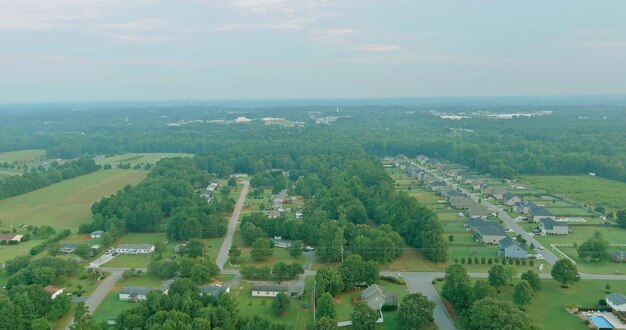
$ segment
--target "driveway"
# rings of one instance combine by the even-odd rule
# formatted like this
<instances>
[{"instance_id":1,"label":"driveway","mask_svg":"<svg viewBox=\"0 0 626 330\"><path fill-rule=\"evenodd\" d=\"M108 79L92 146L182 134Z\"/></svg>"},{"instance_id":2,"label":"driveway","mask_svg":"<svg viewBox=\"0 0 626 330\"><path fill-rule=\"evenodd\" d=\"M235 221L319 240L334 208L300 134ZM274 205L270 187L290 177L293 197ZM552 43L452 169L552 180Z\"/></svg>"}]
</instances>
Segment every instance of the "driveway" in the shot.
<instances>
[{"instance_id":1,"label":"driveway","mask_svg":"<svg viewBox=\"0 0 626 330\"><path fill-rule=\"evenodd\" d=\"M216 265L222 270L224 266L228 259L228 252L232 245L233 238L239 219L249 188L249 181L243 181L243 188L236 204L232 215L228 225L228 229L222 245L216 259Z\"/></svg>"},{"instance_id":2,"label":"driveway","mask_svg":"<svg viewBox=\"0 0 626 330\"><path fill-rule=\"evenodd\" d=\"M85 300L85 304L89 310L90 314L93 314L111 290L115 284L121 277L123 270L117 269L117 271L113 272L101 282L98 286L89 297ZM69 326L74 323L73 316L70 320L68 325L66 325L66 329L69 329Z\"/></svg>"},{"instance_id":3,"label":"driveway","mask_svg":"<svg viewBox=\"0 0 626 330\"><path fill-rule=\"evenodd\" d=\"M456 328L450 316L445 308L442 300L431 283L436 273L401 273L401 275L404 279L410 292L413 293L419 292L426 296L431 301L435 302L435 307L433 315L437 328L441 330L452 330Z\"/></svg>"}]
</instances>

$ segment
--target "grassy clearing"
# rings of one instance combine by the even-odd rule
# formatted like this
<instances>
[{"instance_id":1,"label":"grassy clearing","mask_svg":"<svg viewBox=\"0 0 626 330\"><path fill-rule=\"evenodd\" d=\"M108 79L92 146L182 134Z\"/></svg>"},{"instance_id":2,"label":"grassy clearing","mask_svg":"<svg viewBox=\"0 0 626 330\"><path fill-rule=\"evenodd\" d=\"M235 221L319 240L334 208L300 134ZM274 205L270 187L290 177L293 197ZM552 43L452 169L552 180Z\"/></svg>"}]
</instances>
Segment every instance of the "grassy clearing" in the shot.
<instances>
[{"instance_id":1,"label":"grassy clearing","mask_svg":"<svg viewBox=\"0 0 626 330\"><path fill-rule=\"evenodd\" d=\"M126 310L131 309L138 305L135 303L124 301L119 301L119 290L114 289L110 292L107 295L93 315L94 320L97 322L105 321L112 318L116 318L120 313Z\"/></svg>"},{"instance_id":2,"label":"grassy clearing","mask_svg":"<svg viewBox=\"0 0 626 330\"><path fill-rule=\"evenodd\" d=\"M106 171L99 171L68 180L22 195L0 201L0 218L3 224L27 224L36 226L47 225L57 228L63 228L76 229L80 223L89 221L91 214L90 209L93 203L104 197L114 193L125 186L137 184L146 176L147 171L123 170L108 170Z\"/></svg>"},{"instance_id":3,"label":"grassy clearing","mask_svg":"<svg viewBox=\"0 0 626 330\"><path fill-rule=\"evenodd\" d=\"M597 206L601 206L614 211L618 210L624 207L623 198L626 194L626 183L590 176L524 176L523 180L534 186L577 201L587 205Z\"/></svg>"},{"instance_id":4,"label":"grassy clearing","mask_svg":"<svg viewBox=\"0 0 626 330\"><path fill-rule=\"evenodd\" d=\"M308 308L301 308L301 301L297 298L290 298L290 303L286 312L281 315L277 315L271 310L272 298L252 297L251 292L252 285L248 283L242 283L241 287L234 294L235 298L239 303L239 310L241 315L248 316L258 315L268 319L273 322L281 323L293 326L300 323L300 319L306 319L310 316L306 315L313 312L310 304Z\"/></svg>"},{"instance_id":5,"label":"grassy clearing","mask_svg":"<svg viewBox=\"0 0 626 330\"><path fill-rule=\"evenodd\" d=\"M536 238L543 244L572 244L576 243L580 244L584 241L590 238L593 238L596 231L600 233L604 239L608 240L610 244L622 244L626 243L626 229L615 226L589 226L582 225L578 226L571 226L572 234L568 235L557 235L537 236Z\"/></svg>"},{"instance_id":6,"label":"grassy clearing","mask_svg":"<svg viewBox=\"0 0 626 330\"><path fill-rule=\"evenodd\" d=\"M594 215L589 211L583 208L577 207L552 207L549 203L546 208L547 210L551 212L555 215L557 216L561 216L578 217L578 216L585 217L589 217Z\"/></svg>"},{"instance_id":7,"label":"grassy clearing","mask_svg":"<svg viewBox=\"0 0 626 330\"><path fill-rule=\"evenodd\" d=\"M573 247L558 247L560 251L561 251L571 258L577 263L577 267L580 272L596 274L615 274L617 275L626 274L626 263L618 263L610 261L602 262L588 262L578 257L577 249ZM622 250L626 249L626 247L612 247L610 251L618 250Z\"/></svg>"},{"instance_id":8,"label":"grassy clearing","mask_svg":"<svg viewBox=\"0 0 626 330\"><path fill-rule=\"evenodd\" d=\"M103 267L111 267L132 268L146 268L151 260L152 256L147 254L138 254L136 255L118 255L112 260L106 263Z\"/></svg>"},{"instance_id":9,"label":"grassy clearing","mask_svg":"<svg viewBox=\"0 0 626 330\"><path fill-rule=\"evenodd\" d=\"M142 164L154 164L163 158L182 157L190 157L194 155L182 153L129 153L125 154L116 155L108 157L98 158L94 159L98 165L112 164L110 165L124 164L128 163L132 166Z\"/></svg>"},{"instance_id":10,"label":"grassy clearing","mask_svg":"<svg viewBox=\"0 0 626 330\"><path fill-rule=\"evenodd\" d=\"M0 152L0 162L6 162L10 163L17 162L24 162L40 160L45 156L46 152L45 150L35 149L27 149L23 150L14 151L6 152Z\"/></svg>"},{"instance_id":11,"label":"grassy clearing","mask_svg":"<svg viewBox=\"0 0 626 330\"><path fill-rule=\"evenodd\" d=\"M98 285L94 277L89 275L86 271L82 271L77 273L69 275L63 275L56 278L53 283L56 287L66 288L66 292L73 292L78 289L79 285L85 291L82 296L88 296L95 290Z\"/></svg>"},{"instance_id":12,"label":"grassy clearing","mask_svg":"<svg viewBox=\"0 0 626 330\"><path fill-rule=\"evenodd\" d=\"M28 254L31 248L38 244L42 242L42 240L32 240L20 243L16 245L0 245L0 263L3 263L18 256ZM0 229L4 229L7 227L0 227Z\"/></svg>"},{"instance_id":13,"label":"grassy clearing","mask_svg":"<svg viewBox=\"0 0 626 330\"><path fill-rule=\"evenodd\" d=\"M147 274L143 274L145 275L130 278L124 281L120 280L116 283L116 288L127 287L141 287L156 288L160 288L164 281L156 277Z\"/></svg>"}]
</instances>

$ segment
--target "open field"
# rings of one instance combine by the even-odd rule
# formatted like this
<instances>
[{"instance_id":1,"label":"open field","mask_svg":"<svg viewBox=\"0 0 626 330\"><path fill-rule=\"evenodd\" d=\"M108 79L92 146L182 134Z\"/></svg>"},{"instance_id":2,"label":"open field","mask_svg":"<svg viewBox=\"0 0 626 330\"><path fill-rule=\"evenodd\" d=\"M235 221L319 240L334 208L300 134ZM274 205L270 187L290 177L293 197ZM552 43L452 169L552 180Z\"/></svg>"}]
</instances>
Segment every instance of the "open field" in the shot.
<instances>
[{"instance_id":1,"label":"open field","mask_svg":"<svg viewBox=\"0 0 626 330\"><path fill-rule=\"evenodd\" d=\"M578 225L576 226L570 226L572 234L568 235L556 235L536 236L536 239L540 241L543 244L572 244L576 243L580 244L584 241L590 238L593 238L596 231L600 233L604 239L606 239L611 244L626 244L626 229L615 226L592 226Z\"/></svg>"},{"instance_id":2,"label":"open field","mask_svg":"<svg viewBox=\"0 0 626 330\"><path fill-rule=\"evenodd\" d=\"M90 209L93 203L104 197L114 193L125 186L137 184L146 176L147 171L125 170L109 170L105 171L99 171L63 181L29 193L0 201L0 218L3 224L25 224L37 226L44 225L49 225L56 228L63 228L76 229L80 223L89 221L91 214Z\"/></svg>"},{"instance_id":3,"label":"open field","mask_svg":"<svg viewBox=\"0 0 626 330\"><path fill-rule=\"evenodd\" d=\"M112 164L110 165L125 164L129 164L132 166L140 164L156 164L156 162L163 158L182 157L190 157L194 155L182 153L129 153L127 154L123 154L106 157L94 158L95 162L99 165Z\"/></svg>"},{"instance_id":4,"label":"open field","mask_svg":"<svg viewBox=\"0 0 626 330\"><path fill-rule=\"evenodd\" d=\"M9 260L21 255L25 255L29 254L29 250L44 240L31 240L29 241L20 243L16 245L0 245L0 263L3 263ZM5 227L0 227L0 229L6 229L6 225Z\"/></svg>"},{"instance_id":5,"label":"open field","mask_svg":"<svg viewBox=\"0 0 626 330\"><path fill-rule=\"evenodd\" d=\"M584 204L592 206L601 206L614 211L624 208L625 206L623 198L626 194L626 183L606 179L598 177L586 176L524 176L523 180L538 188L543 189L555 194L563 196Z\"/></svg>"},{"instance_id":6,"label":"open field","mask_svg":"<svg viewBox=\"0 0 626 330\"><path fill-rule=\"evenodd\" d=\"M626 263L619 263L611 261L601 262L588 262L583 259L579 258L576 248L572 247L559 247L557 248L575 261L578 269L580 272L596 274L626 274ZM626 247L612 247L608 250L611 251L626 250Z\"/></svg>"},{"instance_id":7,"label":"open field","mask_svg":"<svg viewBox=\"0 0 626 330\"><path fill-rule=\"evenodd\" d=\"M122 301L119 300L119 292L121 288L115 289L109 292L98 308L93 315L94 320L97 322L105 321L109 319L117 317L121 312L138 306L138 304L132 302Z\"/></svg>"},{"instance_id":8,"label":"open field","mask_svg":"<svg viewBox=\"0 0 626 330\"><path fill-rule=\"evenodd\" d=\"M583 280L573 285L566 289L561 288L557 281L545 279L541 281L542 285L542 289L536 292L530 305L526 307L526 312L534 322L543 329L578 329L583 330L588 328L578 316L566 312L565 307L573 305L580 307L588 307L593 308L597 307L598 301L606 296L604 286L610 283L612 292L626 292L626 282L622 281L609 281ZM502 288L498 298L511 301L512 297L513 287L507 286ZM438 282L435 286L436 290L440 293L444 282ZM455 318L455 323L459 320Z\"/></svg>"},{"instance_id":9,"label":"open field","mask_svg":"<svg viewBox=\"0 0 626 330\"><path fill-rule=\"evenodd\" d=\"M25 162L38 160L45 156L46 152L45 150L35 149L26 149L24 150L13 151L7 152L0 152L0 162L4 163L5 162L11 163L14 162Z\"/></svg>"},{"instance_id":10,"label":"open field","mask_svg":"<svg viewBox=\"0 0 626 330\"><path fill-rule=\"evenodd\" d=\"M239 289L233 292L234 297L238 303L240 314L243 316L250 316L257 315L268 319L273 322L282 323L292 326L298 324L297 329L305 329L308 320L312 320L312 306L309 301L307 308L302 308L301 301L297 298L290 298L290 303L286 312L281 315L277 315L272 311L271 306L273 298L255 297L251 297L251 292L252 284L243 281ZM303 323L304 327L300 327Z\"/></svg>"}]
</instances>

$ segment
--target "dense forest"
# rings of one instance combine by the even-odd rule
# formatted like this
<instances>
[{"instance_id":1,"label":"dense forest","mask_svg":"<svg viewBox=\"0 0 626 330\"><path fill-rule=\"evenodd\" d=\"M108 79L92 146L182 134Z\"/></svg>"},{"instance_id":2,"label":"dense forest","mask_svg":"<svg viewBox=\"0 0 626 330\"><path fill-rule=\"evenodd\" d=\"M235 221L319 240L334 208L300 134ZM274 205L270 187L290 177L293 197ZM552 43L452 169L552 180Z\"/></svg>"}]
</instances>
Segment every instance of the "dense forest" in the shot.
<instances>
[{"instance_id":1,"label":"dense forest","mask_svg":"<svg viewBox=\"0 0 626 330\"><path fill-rule=\"evenodd\" d=\"M50 157L72 158L87 154L107 154L123 152L186 152L195 154L247 150L263 145L268 147L281 145L281 141L294 135L303 135L321 143L350 144L376 156L402 154L410 156L421 154L464 164L481 172L508 178L520 174L579 174L593 172L605 178L626 181L626 132L625 103L610 99L579 102L573 107L565 101L523 99L508 103L499 100L448 100L441 101L417 100L413 102L385 101L383 106L373 106L364 101L341 107L340 112L328 105L286 105L278 103L255 106L248 104L218 105L211 103L116 104L3 106L10 115L3 122L0 134L0 151L34 148L46 149ZM252 159L244 155L231 162L226 159L213 159L212 171L220 175L232 172L253 172L267 166L267 158ZM228 124L240 115L251 118L284 117L289 123L298 122L303 124L290 127L278 125L265 125L259 120L246 124ZM551 115L497 119L484 115L466 114L535 113L552 110ZM465 114L458 120L441 119L436 113ZM317 125L314 120L327 117L338 117L329 125Z\"/></svg>"}]
</instances>

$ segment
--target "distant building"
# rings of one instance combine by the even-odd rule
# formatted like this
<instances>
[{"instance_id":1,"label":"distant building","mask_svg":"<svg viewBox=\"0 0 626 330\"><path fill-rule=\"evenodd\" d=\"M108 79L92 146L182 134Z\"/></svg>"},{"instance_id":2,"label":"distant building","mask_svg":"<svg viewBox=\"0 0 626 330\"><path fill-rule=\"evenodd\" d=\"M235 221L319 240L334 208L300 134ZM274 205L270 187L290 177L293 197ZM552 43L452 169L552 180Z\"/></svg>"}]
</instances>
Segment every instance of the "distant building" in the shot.
<instances>
[{"instance_id":1,"label":"distant building","mask_svg":"<svg viewBox=\"0 0 626 330\"><path fill-rule=\"evenodd\" d=\"M285 294L289 291L289 287L286 285L279 285L259 284L254 284L252 288L252 297L275 297L279 293L285 293Z\"/></svg>"},{"instance_id":2,"label":"distant building","mask_svg":"<svg viewBox=\"0 0 626 330\"><path fill-rule=\"evenodd\" d=\"M66 243L62 245L61 244L59 251L60 251L67 254L74 253L76 249L80 244L76 243Z\"/></svg>"},{"instance_id":3,"label":"distant building","mask_svg":"<svg viewBox=\"0 0 626 330\"><path fill-rule=\"evenodd\" d=\"M53 300L57 298L58 296L64 292L64 290L63 288L59 288L52 285L47 285L49 286L44 287L44 290L51 295L51 299Z\"/></svg>"},{"instance_id":4,"label":"distant building","mask_svg":"<svg viewBox=\"0 0 626 330\"><path fill-rule=\"evenodd\" d=\"M104 231L98 230L99 231L95 231L90 234L90 238L93 239L100 239L104 233Z\"/></svg>"},{"instance_id":5,"label":"distant building","mask_svg":"<svg viewBox=\"0 0 626 330\"><path fill-rule=\"evenodd\" d=\"M536 223L537 223L543 218L551 218L552 220L556 220L556 216L546 209L542 207L531 207L529 211L529 216L532 221Z\"/></svg>"},{"instance_id":6,"label":"distant building","mask_svg":"<svg viewBox=\"0 0 626 330\"><path fill-rule=\"evenodd\" d=\"M219 297L222 293L228 293L230 292L230 288L226 287L226 288L219 286L199 286L198 288L200 292L200 295L210 295L215 297Z\"/></svg>"},{"instance_id":7,"label":"distant building","mask_svg":"<svg viewBox=\"0 0 626 330\"><path fill-rule=\"evenodd\" d=\"M289 240L285 240L280 236L275 236L275 237L271 239L271 240L275 247L284 248L290 248L293 242Z\"/></svg>"},{"instance_id":8,"label":"distant building","mask_svg":"<svg viewBox=\"0 0 626 330\"><path fill-rule=\"evenodd\" d=\"M538 227L544 235L569 235L569 223L562 221L556 221L551 218L540 218Z\"/></svg>"},{"instance_id":9,"label":"distant building","mask_svg":"<svg viewBox=\"0 0 626 330\"><path fill-rule=\"evenodd\" d=\"M515 205L516 203L521 202L521 199L517 196L509 192L505 192L503 195L503 203L506 205L511 207Z\"/></svg>"},{"instance_id":10,"label":"distant building","mask_svg":"<svg viewBox=\"0 0 626 330\"><path fill-rule=\"evenodd\" d=\"M146 300L149 292L154 291L159 291L161 290L151 288L139 287L132 288L124 288L120 291L119 296L119 301L130 301L134 302Z\"/></svg>"},{"instance_id":11,"label":"distant building","mask_svg":"<svg viewBox=\"0 0 626 330\"><path fill-rule=\"evenodd\" d=\"M21 242L23 235L15 234L0 234L0 242L4 242L7 244L15 244Z\"/></svg>"},{"instance_id":12,"label":"distant building","mask_svg":"<svg viewBox=\"0 0 626 330\"><path fill-rule=\"evenodd\" d=\"M524 259L528 257L528 253L525 247L521 244L510 237L506 237L498 242L499 246L498 254L502 257L511 258Z\"/></svg>"},{"instance_id":13,"label":"distant building","mask_svg":"<svg viewBox=\"0 0 626 330\"><path fill-rule=\"evenodd\" d=\"M615 261L616 262L625 262L626 260L626 251L616 251L611 253L611 260Z\"/></svg>"},{"instance_id":14,"label":"distant building","mask_svg":"<svg viewBox=\"0 0 626 330\"><path fill-rule=\"evenodd\" d=\"M266 213L268 213L268 218L272 219L280 217L282 213L280 210L270 210Z\"/></svg>"},{"instance_id":15,"label":"distant building","mask_svg":"<svg viewBox=\"0 0 626 330\"><path fill-rule=\"evenodd\" d=\"M155 247L154 245L146 244L123 244L116 247L115 252L119 254L149 254L153 252L154 252Z\"/></svg>"}]
</instances>

